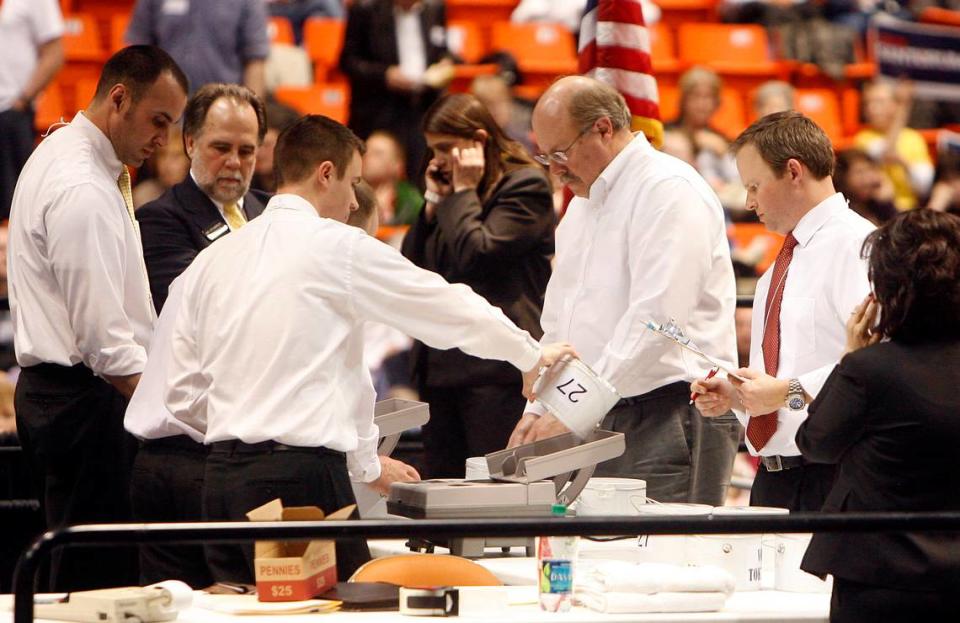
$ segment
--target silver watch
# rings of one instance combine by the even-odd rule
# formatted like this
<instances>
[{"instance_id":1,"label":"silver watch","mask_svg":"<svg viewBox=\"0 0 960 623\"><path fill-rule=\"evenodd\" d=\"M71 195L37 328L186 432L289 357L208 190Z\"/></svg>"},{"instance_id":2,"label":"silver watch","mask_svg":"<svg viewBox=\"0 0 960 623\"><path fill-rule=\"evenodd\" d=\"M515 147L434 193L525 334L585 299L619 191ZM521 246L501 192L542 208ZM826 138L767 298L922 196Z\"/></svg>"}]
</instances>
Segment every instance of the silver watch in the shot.
<instances>
[{"instance_id":1,"label":"silver watch","mask_svg":"<svg viewBox=\"0 0 960 623\"><path fill-rule=\"evenodd\" d=\"M804 395L804 391L798 379L789 379L787 394L785 398L785 406L792 411L799 411L805 408L806 402Z\"/></svg>"}]
</instances>

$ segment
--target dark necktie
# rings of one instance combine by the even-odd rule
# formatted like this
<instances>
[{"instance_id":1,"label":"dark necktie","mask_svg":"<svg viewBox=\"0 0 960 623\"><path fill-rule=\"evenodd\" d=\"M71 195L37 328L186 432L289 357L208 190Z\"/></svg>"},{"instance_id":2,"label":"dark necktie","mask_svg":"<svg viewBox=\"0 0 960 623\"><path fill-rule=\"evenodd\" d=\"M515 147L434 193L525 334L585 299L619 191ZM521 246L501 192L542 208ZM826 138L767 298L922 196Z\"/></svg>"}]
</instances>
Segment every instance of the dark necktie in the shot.
<instances>
[{"instance_id":1,"label":"dark necktie","mask_svg":"<svg viewBox=\"0 0 960 623\"><path fill-rule=\"evenodd\" d=\"M766 374L776 377L778 371L780 350L780 312L787 273L797 241L791 232L786 238L776 260L767 298L762 345ZM777 429L777 411L749 418L746 434L757 453L765 446Z\"/></svg>"}]
</instances>

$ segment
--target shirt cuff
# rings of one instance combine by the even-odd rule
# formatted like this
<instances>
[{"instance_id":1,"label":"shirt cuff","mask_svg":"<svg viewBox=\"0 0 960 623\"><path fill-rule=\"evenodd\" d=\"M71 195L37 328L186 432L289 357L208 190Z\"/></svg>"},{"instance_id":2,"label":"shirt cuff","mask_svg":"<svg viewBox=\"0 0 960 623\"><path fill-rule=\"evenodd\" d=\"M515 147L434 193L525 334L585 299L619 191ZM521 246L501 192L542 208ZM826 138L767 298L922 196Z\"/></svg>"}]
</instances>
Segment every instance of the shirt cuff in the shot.
<instances>
[{"instance_id":1,"label":"shirt cuff","mask_svg":"<svg viewBox=\"0 0 960 623\"><path fill-rule=\"evenodd\" d=\"M532 413L538 416L542 416L547 414L548 410L541 403L534 401L532 402L528 401L524 410L524 413Z\"/></svg>"},{"instance_id":2,"label":"shirt cuff","mask_svg":"<svg viewBox=\"0 0 960 623\"><path fill-rule=\"evenodd\" d=\"M526 343L524 347L525 352L517 359L511 362L514 365L522 372L526 372L533 369L539 363L541 355L541 348L539 343L527 334Z\"/></svg>"},{"instance_id":3,"label":"shirt cuff","mask_svg":"<svg viewBox=\"0 0 960 623\"><path fill-rule=\"evenodd\" d=\"M135 344L129 344L105 349L84 356L84 363L97 375L101 377L108 376L126 376L143 373L147 358L146 351L142 346Z\"/></svg>"}]
</instances>

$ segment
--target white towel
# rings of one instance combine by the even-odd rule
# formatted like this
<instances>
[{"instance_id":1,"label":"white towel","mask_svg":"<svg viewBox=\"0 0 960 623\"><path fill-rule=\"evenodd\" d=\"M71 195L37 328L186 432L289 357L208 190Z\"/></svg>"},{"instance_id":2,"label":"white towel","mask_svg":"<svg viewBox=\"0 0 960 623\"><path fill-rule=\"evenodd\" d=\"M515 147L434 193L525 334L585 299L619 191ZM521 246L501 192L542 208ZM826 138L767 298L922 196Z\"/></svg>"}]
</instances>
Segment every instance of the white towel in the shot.
<instances>
[{"instance_id":1,"label":"white towel","mask_svg":"<svg viewBox=\"0 0 960 623\"><path fill-rule=\"evenodd\" d=\"M599 593L586 590L582 591L578 588L576 595L581 604L595 611L607 613L647 613L670 612L712 612L722 610L728 594L721 592L666 592L654 594L643 594L620 592Z\"/></svg>"},{"instance_id":2,"label":"white towel","mask_svg":"<svg viewBox=\"0 0 960 623\"><path fill-rule=\"evenodd\" d=\"M600 593L638 593L645 594L668 593L685 593L702 592L731 594L735 587L735 579L724 569L713 566L690 567L677 565L654 563L644 563L638 564L619 561L601 561L577 574L576 585Z\"/></svg>"}]
</instances>

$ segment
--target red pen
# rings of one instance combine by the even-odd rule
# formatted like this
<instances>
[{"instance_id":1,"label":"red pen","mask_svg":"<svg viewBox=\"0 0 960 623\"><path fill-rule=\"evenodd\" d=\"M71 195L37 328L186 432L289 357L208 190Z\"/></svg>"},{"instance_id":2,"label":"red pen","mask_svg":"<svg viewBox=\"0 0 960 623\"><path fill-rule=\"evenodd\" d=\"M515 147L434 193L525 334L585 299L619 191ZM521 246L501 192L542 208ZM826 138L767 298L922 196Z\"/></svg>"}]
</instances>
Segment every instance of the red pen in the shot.
<instances>
[{"instance_id":1,"label":"red pen","mask_svg":"<svg viewBox=\"0 0 960 623\"><path fill-rule=\"evenodd\" d=\"M704 380L711 378L716 375L720 368L716 367L710 370ZM691 392L689 404L693 405L698 395L696 392Z\"/></svg>"}]
</instances>

